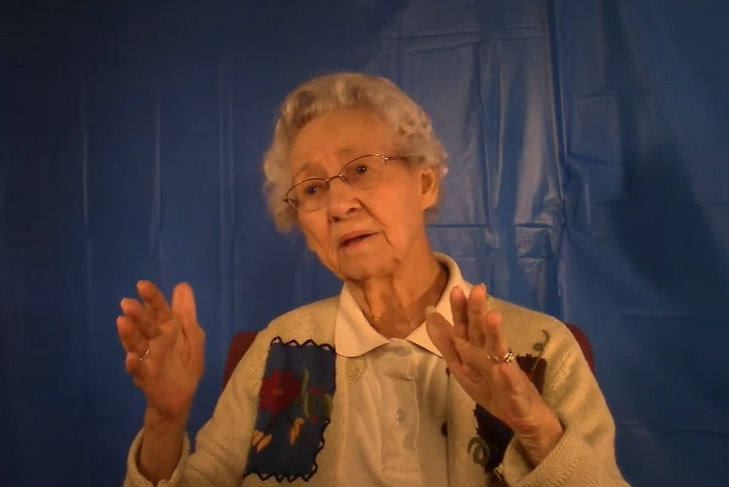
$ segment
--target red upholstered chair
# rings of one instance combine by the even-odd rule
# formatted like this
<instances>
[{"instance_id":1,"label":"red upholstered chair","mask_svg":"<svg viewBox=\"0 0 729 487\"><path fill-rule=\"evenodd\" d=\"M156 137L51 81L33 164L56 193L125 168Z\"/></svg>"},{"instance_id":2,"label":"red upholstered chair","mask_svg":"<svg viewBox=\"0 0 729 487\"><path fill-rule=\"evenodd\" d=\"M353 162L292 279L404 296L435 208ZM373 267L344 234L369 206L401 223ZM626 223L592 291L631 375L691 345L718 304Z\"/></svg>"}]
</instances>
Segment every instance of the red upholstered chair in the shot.
<instances>
[{"instance_id":1,"label":"red upholstered chair","mask_svg":"<svg viewBox=\"0 0 729 487\"><path fill-rule=\"evenodd\" d=\"M224 369L223 384L224 388L235 368L247 351L255 339L257 332L238 332L233 338L228 354ZM591 370L594 372L594 357L591 345L585 334L577 327L571 324L567 324L568 329L572 332L583 352Z\"/></svg>"},{"instance_id":2,"label":"red upholstered chair","mask_svg":"<svg viewBox=\"0 0 729 487\"><path fill-rule=\"evenodd\" d=\"M583 331L575 325L567 323L566 326L571 331L579 345L591 370L594 374L595 369L594 358L593 350L589 341L589 340Z\"/></svg>"},{"instance_id":3,"label":"red upholstered chair","mask_svg":"<svg viewBox=\"0 0 729 487\"><path fill-rule=\"evenodd\" d=\"M234 335L231 345L230 345L224 369L223 380L223 387L224 389L237 365L250 347L258 333L254 331L249 331L247 332L240 332Z\"/></svg>"}]
</instances>

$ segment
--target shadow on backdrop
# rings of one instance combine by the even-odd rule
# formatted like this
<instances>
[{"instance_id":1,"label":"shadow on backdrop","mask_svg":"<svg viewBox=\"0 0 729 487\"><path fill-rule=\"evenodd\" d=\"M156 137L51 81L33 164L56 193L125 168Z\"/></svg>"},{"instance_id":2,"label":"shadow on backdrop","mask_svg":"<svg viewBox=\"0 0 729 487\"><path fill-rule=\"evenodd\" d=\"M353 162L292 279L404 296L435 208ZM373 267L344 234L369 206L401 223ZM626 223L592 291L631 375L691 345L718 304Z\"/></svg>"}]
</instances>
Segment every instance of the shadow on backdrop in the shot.
<instances>
[{"instance_id":1,"label":"shadow on backdrop","mask_svg":"<svg viewBox=\"0 0 729 487\"><path fill-rule=\"evenodd\" d=\"M633 267L658 288L661 295L671 300L678 311L699 317L714 317L723 315L722 309L729 295L729 265L725 252L707 226L700 201L691 186L691 179L682 162L671 154L664 153L655 155L633 166L626 168L625 186L626 198L616 209L615 216L616 241L624 246L623 255L632 263Z\"/></svg>"}]
</instances>

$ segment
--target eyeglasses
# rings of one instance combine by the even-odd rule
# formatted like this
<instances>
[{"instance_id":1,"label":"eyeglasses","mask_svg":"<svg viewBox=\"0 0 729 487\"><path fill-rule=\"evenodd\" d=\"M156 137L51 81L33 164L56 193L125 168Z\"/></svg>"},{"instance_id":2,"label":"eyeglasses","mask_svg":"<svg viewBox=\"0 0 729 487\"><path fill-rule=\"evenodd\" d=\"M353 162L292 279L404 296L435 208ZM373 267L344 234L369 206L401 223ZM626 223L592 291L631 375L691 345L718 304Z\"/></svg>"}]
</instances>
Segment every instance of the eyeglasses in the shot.
<instances>
[{"instance_id":1,"label":"eyeglasses","mask_svg":"<svg viewBox=\"0 0 729 487\"><path fill-rule=\"evenodd\" d=\"M388 161L403 159L399 156L387 156L379 154L371 154L358 157L344 165L339 174L326 178L308 178L292 186L287 193L284 201L288 202L296 211L307 212L315 211L324 207L328 203L331 180L339 178L346 184L356 189L361 190L372 188L381 182L386 172Z\"/></svg>"}]
</instances>

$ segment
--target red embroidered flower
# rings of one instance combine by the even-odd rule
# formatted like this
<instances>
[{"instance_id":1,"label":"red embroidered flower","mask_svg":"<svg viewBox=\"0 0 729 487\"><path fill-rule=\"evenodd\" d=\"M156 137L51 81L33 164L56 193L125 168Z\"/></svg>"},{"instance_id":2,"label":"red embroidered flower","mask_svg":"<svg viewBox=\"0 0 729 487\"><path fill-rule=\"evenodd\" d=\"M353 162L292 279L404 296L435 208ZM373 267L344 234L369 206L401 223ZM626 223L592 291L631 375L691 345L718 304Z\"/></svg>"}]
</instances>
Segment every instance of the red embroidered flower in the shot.
<instances>
[{"instance_id":1,"label":"red embroidered flower","mask_svg":"<svg viewBox=\"0 0 729 487\"><path fill-rule=\"evenodd\" d=\"M287 372L283 373L277 370L269 377L263 379L263 383L260 392L260 409L269 411L275 415L287 408L300 397L301 386L300 382L294 379L291 372Z\"/></svg>"}]
</instances>

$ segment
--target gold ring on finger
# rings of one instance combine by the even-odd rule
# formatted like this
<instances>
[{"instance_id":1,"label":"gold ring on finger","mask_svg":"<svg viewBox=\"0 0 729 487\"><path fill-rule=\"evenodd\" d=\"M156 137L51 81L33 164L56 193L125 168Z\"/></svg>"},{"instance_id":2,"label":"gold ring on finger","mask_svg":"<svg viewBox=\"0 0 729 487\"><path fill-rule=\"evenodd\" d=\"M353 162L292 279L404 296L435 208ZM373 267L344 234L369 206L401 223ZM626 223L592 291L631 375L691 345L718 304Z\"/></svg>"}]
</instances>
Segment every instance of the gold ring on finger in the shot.
<instances>
[{"instance_id":1,"label":"gold ring on finger","mask_svg":"<svg viewBox=\"0 0 729 487\"><path fill-rule=\"evenodd\" d=\"M150 353L150 347L148 346L145 353L139 358L140 361L144 360Z\"/></svg>"},{"instance_id":2,"label":"gold ring on finger","mask_svg":"<svg viewBox=\"0 0 729 487\"><path fill-rule=\"evenodd\" d=\"M495 364L506 363L510 363L515 360L515 355L510 347L508 351L501 359L494 357L487 353L486 356L489 361Z\"/></svg>"},{"instance_id":3,"label":"gold ring on finger","mask_svg":"<svg viewBox=\"0 0 729 487\"><path fill-rule=\"evenodd\" d=\"M139 358L140 361L145 359L150 353L150 347L148 346L145 352ZM132 352L127 351L127 355L128 355Z\"/></svg>"}]
</instances>

